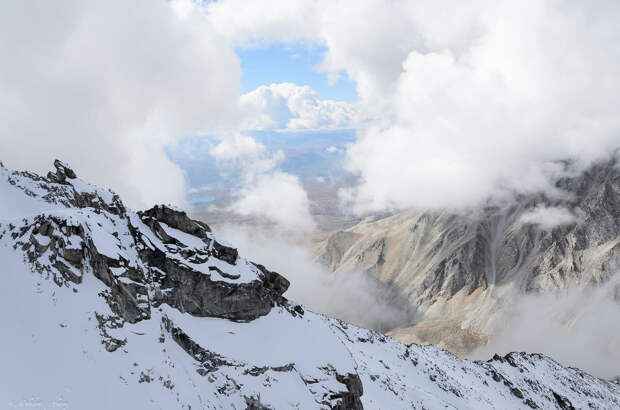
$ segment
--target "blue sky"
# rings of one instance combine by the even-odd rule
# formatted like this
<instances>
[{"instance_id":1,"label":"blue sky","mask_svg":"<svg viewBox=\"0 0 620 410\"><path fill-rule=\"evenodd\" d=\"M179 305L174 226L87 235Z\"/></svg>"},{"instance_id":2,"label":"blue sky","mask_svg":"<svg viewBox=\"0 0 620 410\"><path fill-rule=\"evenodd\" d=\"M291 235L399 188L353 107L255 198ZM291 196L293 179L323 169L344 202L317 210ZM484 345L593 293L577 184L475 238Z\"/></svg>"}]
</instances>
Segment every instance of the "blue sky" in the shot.
<instances>
[{"instance_id":1,"label":"blue sky","mask_svg":"<svg viewBox=\"0 0 620 410\"><path fill-rule=\"evenodd\" d=\"M319 72L318 67L322 59L325 48L316 45L296 44L280 44L260 47L244 48L237 49L237 53L241 61L242 75L242 85L244 94L262 85L268 85L274 83L290 82L299 85L307 85L317 91L321 99L329 99L353 102L358 99L355 84L343 73L335 84L329 85L326 73Z\"/></svg>"}]
</instances>

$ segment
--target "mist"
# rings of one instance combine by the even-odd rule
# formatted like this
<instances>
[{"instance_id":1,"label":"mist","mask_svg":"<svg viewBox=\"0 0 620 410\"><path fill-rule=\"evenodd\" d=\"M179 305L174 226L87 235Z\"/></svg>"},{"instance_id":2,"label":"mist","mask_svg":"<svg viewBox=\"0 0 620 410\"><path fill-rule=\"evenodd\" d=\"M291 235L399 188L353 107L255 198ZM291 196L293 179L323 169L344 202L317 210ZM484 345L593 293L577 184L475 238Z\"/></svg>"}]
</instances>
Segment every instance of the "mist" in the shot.
<instances>
[{"instance_id":1,"label":"mist","mask_svg":"<svg viewBox=\"0 0 620 410\"><path fill-rule=\"evenodd\" d=\"M566 366L578 367L596 376L608 379L620 376L620 279L617 274L611 280L601 286L573 290L554 295L520 295L513 306L509 308L502 321L502 327L489 337L490 342L472 353L470 358L486 360L495 353L505 354L514 351L538 352L549 356Z\"/></svg>"},{"instance_id":2,"label":"mist","mask_svg":"<svg viewBox=\"0 0 620 410\"><path fill-rule=\"evenodd\" d=\"M525 225L530 224L538 225L541 229L550 230L558 226L567 225L577 222L581 222L581 217L576 213L562 207L546 207L543 205L539 205L520 216L519 221L520 223Z\"/></svg>"},{"instance_id":3,"label":"mist","mask_svg":"<svg viewBox=\"0 0 620 410\"><path fill-rule=\"evenodd\" d=\"M285 297L301 304L312 311L340 319L359 326L380 331L386 331L415 320L416 312L396 289L389 287L362 272L351 271L336 274L329 271L313 259L308 246L304 246L304 237L277 227L256 227L233 225L218 226L215 232L217 236L233 243L246 259L262 264L268 269L278 272L288 279L291 283Z\"/></svg>"}]
</instances>

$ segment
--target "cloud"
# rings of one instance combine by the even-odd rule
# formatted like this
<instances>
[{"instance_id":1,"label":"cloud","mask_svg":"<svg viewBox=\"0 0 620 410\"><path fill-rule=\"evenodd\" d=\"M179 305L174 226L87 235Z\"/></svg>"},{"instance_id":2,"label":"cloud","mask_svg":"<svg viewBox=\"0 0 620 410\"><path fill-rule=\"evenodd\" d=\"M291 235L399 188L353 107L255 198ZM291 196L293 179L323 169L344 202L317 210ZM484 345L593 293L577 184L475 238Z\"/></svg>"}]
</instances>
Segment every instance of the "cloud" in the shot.
<instances>
[{"instance_id":1,"label":"cloud","mask_svg":"<svg viewBox=\"0 0 620 410\"><path fill-rule=\"evenodd\" d=\"M295 130L315 130L349 128L355 126L357 113L352 105L344 101L326 100L321 100L316 92L308 86L300 86L289 83L280 83L260 87L240 97L240 104L245 116L242 126L243 129L254 130L278 129Z\"/></svg>"},{"instance_id":2,"label":"cloud","mask_svg":"<svg viewBox=\"0 0 620 410\"><path fill-rule=\"evenodd\" d=\"M190 188L187 191L188 194L190 194L194 195L203 193L211 191L214 187L208 184L204 184L202 185Z\"/></svg>"},{"instance_id":3,"label":"cloud","mask_svg":"<svg viewBox=\"0 0 620 410\"><path fill-rule=\"evenodd\" d=\"M228 210L244 216L250 216L270 221L284 228L304 232L312 230L315 225L310 212L310 201L298 177L279 170L279 165L284 159L284 153L280 150L272 152L267 147L250 136L239 134L222 140L210 150L211 155L217 160L220 169L241 173L241 179L239 187L231 187L233 200Z\"/></svg>"},{"instance_id":4,"label":"cloud","mask_svg":"<svg viewBox=\"0 0 620 410\"><path fill-rule=\"evenodd\" d=\"M245 227L230 225L218 226L217 235L235 244L245 257L263 264L269 269L279 272L291 282L290 289L284 294L287 298L303 304L305 308L347 321L360 326L383 331L414 321L416 312L411 307L404 296L361 272L343 272L338 274L330 272L313 260L308 247L304 246L302 236L297 232L278 229L255 229L250 231Z\"/></svg>"},{"instance_id":5,"label":"cloud","mask_svg":"<svg viewBox=\"0 0 620 410\"><path fill-rule=\"evenodd\" d=\"M538 205L533 209L521 215L518 221L522 224L532 224L540 226L543 230L550 230L558 226L567 225L574 223L579 222L580 218L578 215L563 207L547 207L543 205Z\"/></svg>"},{"instance_id":6,"label":"cloud","mask_svg":"<svg viewBox=\"0 0 620 410\"><path fill-rule=\"evenodd\" d=\"M620 360L620 328L617 323L620 312L620 284L617 273L615 278L603 286L584 290L574 290L558 295L523 295L516 303L511 304L502 325L490 339L490 344L479 349L472 354L472 358L485 359L495 353L505 354L511 351L526 351L546 354L563 364L580 368L599 377L610 378L620 375L618 367Z\"/></svg>"},{"instance_id":7,"label":"cloud","mask_svg":"<svg viewBox=\"0 0 620 410\"><path fill-rule=\"evenodd\" d=\"M550 172L558 160L571 159L581 167L605 156L620 145L620 121L615 108L620 104L620 48L620 32L616 28L620 10L618 2L494 1L456 2L450 1L392 2L387 6L384 1L348 2L277 0L261 2L225 0L208 5L208 15L218 33L239 45L272 42L315 42L327 47L321 69L332 75L343 72L356 82L360 100L357 108L369 122L358 129L358 140L347 150L348 169L359 176L360 185L345 193L357 211L418 207L463 207L477 204L491 197L553 189L554 172Z\"/></svg>"},{"instance_id":8,"label":"cloud","mask_svg":"<svg viewBox=\"0 0 620 410\"><path fill-rule=\"evenodd\" d=\"M249 158L255 159L264 156L267 150L267 147L250 136L239 134L233 136L222 140L209 151L211 155L218 160L232 160L240 158L246 160Z\"/></svg>"},{"instance_id":9,"label":"cloud","mask_svg":"<svg viewBox=\"0 0 620 410\"><path fill-rule=\"evenodd\" d=\"M241 215L263 217L284 227L304 232L314 229L314 223L309 211L310 203L306 193L297 177L280 171L276 171L257 176L254 180L249 183L236 194L240 198L232 204L231 209Z\"/></svg>"},{"instance_id":10,"label":"cloud","mask_svg":"<svg viewBox=\"0 0 620 410\"><path fill-rule=\"evenodd\" d=\"M184 177L180 168L168 159L162 148L176 138L223 126L237 118L240 73L239 62L231 46L215 34L201 9L187 6L181 14L176 2L142 0L131 2L113 0L99 3L83 2L3 2L0 8L0 107L0 155L7 166L46 173L55 157L64 159L74 167L79 176L90 182L114 189L133 207L149 206L156 202L183 203L185 193Z\"/></svg>"}]
</instances>

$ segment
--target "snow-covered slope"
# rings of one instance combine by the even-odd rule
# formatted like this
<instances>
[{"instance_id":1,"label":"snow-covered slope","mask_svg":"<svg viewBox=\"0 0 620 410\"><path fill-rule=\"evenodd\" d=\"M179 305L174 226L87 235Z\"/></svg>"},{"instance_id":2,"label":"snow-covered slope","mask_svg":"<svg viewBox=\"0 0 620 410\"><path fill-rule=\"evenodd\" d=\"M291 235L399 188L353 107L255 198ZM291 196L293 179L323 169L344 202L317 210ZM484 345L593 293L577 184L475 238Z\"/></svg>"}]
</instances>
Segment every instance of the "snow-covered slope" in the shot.
<instances>
[{"instance_id":1,"label":"snow-covered slope","mask_svg":"<svg viewBox=\"0 0 620 410\"><path fill-rule=\"evenodd\" d=\"M283 297L289 282L278 274L240 257L232 246L217 239L206 225L191 220L181 211L162 206L136 213L126 209L116 195L81 182L66 164L55 162L57 171L44 178L30 173L12 172L0 166L0 273L3 283L0 292L3 330L0 345L3 369L0 378L0 406L84 409L336 408L341 409L478 408L620 408L620 387L575 369L565 368L545 356L516 353L482 362L469 362L432 347L407 346L381 334L309 312Z\"/></svg>"}]
</instances>

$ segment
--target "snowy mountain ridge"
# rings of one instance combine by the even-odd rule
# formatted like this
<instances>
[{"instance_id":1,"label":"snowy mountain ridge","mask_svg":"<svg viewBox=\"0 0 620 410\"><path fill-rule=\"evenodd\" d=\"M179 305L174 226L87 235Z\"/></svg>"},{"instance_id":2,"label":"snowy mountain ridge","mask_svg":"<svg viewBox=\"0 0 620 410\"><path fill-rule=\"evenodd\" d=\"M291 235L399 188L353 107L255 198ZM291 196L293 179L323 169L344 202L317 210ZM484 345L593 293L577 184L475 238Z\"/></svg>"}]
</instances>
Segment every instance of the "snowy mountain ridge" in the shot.
<instances>
[{"instance_id":1,"label":"snowy mountain ridge","mask_svg":"<svg viewBox=\"0 0 620 410\"><path fill-rule=\"evenodd\" d=\"M117 195L82 182L68 165L56 160L55 171L44 177L28 172L9 171L0 164L0 269L4 282L0 299L5 332L0 345L4 357L0 406L13 408L36 405L43 408L116 409L157 408L211 409L226 408L267 409L297 408L372 409L426 408L489 409L534 408L620 408L620 386L573 368L566 368L547 357L535 354L513 353L484 362L470 362L433 347L408 346L376 332L359 328L309 311L282 296L290 283L281 275L240 257L233 246L218 239L206 224L192 220L182 211L160 205L139 213L127 209Z\"/></svg>"}]
</instances>

